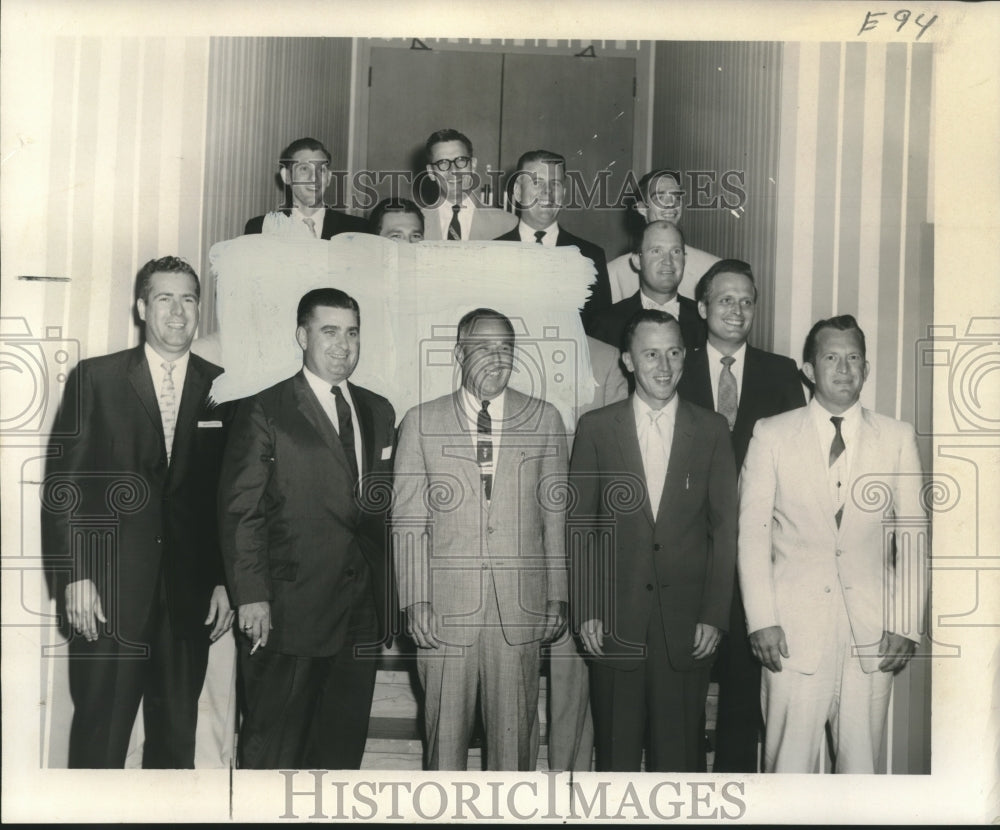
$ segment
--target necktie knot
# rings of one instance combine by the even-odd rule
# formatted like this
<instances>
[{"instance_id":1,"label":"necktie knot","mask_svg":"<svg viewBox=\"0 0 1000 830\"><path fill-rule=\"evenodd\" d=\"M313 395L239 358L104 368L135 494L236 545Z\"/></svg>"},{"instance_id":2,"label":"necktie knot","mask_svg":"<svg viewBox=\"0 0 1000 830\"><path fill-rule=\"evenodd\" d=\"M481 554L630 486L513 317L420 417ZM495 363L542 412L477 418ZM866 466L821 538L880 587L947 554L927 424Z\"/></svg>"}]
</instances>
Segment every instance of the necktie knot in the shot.
<instances>
[{"instance_id":1,"label":"necktie knot","mask_svg":"<svg viewBox=\"0 0 1000 830\"><path fill-rule=\"evenodd\" d=\"M453 214L457 216L461 209L461 206L458 204L456 204L452 206L452 210Z\"/></svg>"},{"instance_id":2,"label":"necktie knot","mask_svg":"<svg viewBox=\"0 0 1000 830\"><path fill-rule=\"evenodd\" d=\"M166 377L172 378L172 373L174 369L175 363L165 361L161 363L161 366L164 371Z\"/></svg>"},{"instance_id":3,"label":"necktie knot","mask_svg":"<svg viewBox=\"0 0 1000 830\"><path fill-rule=\"evenodd\" d=\"M730 369L735 362L735 358L732 355L722 356L721 361L722 365L728 369Z\"/></svg>"},{"instance_id":4,"label":"necktie knot","mask_svg":"<svg viewBox=\"0 0 1000 830\"><path fill-rule=\"evenodd\" d=\"M546 234L546 231L542 230L538 230L534 232L535 243L542 245L542 241Z\"/></svg>"},{"instance_id":5,"label":"necktie knot","mask_svg":"<svg viewBox=\"0 0 1000 830\"><path fill-rule=\"evenodd\" d=\"M458 203L451 206L453 214L448 227L447 234L447 239L454 241L458 241L462 239L461 225L459 219L459 215L461 207Z\"/></svg>"},{"instance_id":6,"label":"necktie knot","mask_svg":"<svg viewBox=\"0 0 1000 830\"><path fill-rule=\"evenodd\" d=\"M846 448L841 429L841 425L844 419L842 416L831 416L830 420L835 428L835 434L830 448L829 457L829 466L833 466Z\"/></svg>"}]
</instances>

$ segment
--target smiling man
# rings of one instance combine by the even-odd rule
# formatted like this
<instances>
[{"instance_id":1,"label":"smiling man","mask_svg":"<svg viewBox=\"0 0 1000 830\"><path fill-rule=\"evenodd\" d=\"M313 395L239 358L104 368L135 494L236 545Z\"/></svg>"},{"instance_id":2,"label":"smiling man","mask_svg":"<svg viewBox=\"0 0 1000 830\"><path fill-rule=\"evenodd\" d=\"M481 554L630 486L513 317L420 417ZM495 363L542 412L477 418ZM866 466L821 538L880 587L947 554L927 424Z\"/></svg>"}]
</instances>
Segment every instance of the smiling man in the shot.
<instances>
[{"instance_id":1,"label":"smiling man","mask_svg":"<svg viewBox=\"0 0 1000 830\"><path fill-rule=\"evenodd\" d=\"M395 415L387 399L349 382L360 356L360 313L357 301L335 287L310 290L299 302L295 338L304 355L301 372L241 402L225 453L218 496L220 533L227 576L238 610L240 675L245 713L239 739L239 763L243 768L359 768L363 755L377 667L377 654L367 657L359 650L383 643L389 635L384 510L364 495L390 475Z\"/></svg>"},{"instance_id":2,"label":"smiling man","mask_svg":"<svg viewBox=\"0 0 1000 830\"><path fill-rule=\"evenodd\" d=\"M632 263L639 275L639 290L633 295L614 304L609 308L595 315L590 332L593 336L618 348L622 348L622 336L628 322L641 309L652 309L669 313L679 323L685 348L699 348L706 340L704 322L694 301L677 293L685 269L685 243L680 229L672 223L658 220L646 225L631 256Z\"/></svg>"},{"instance_id":3,"label":"smiling man","mask_svg":"<svg viewBox=\"0 0 1000 830\"><path fill-rule=\"evenodd\" d=\"M573 622L578 627L585 652L591 657L591 697L599 771L639 771L645 745L647 772L698 772L702 763L702 722L711 666L721 634L728 627L736 557L736 474L726 421L721 416L678 398L675 390L682 376L685 350L678 322L670 315L659 310L641 310L627 323L623 337L623 362L635 378L635 393L628 399L581 416L570 466L570 486L576 500L569 514Z\"/></svg>"},{"instance_id":4,"label":"smiling man","mask_svg":"<svg viewBox=\"0 0 1000 830\"><path fill-rule=\"evenodd\" d=\"M70 685L74 706L69 752L70 768L123 768L131 732L141 699L145 734L142 763L144 768L193 768L198 699L205 678L209 645L227 631L233 617L225 588L213 505L224 439L222 415L208 402L211 382L223 370L189 352L198 322L200 287L196 273L186 261L170 256L148 261L136 276L136 309L144 325L145 343L137 348L82 361L71 374L54 430L43 498L42 525L45 557L57 571L69 571L64 595L56 597L70 627ZM81 514L103 515L114 509L116 536L92 547L81 544L64 496L75 492Z\"/></svg>"},{"instance_id":5,"label":"smiling man","mask_svg":"<svg viewBox=\"0 0 1000 830\"><path fill-rule=\"evenodd\" d=\"M406 611L408 632L417 645L417 669L425 696L426 769L465 770L476 713L477 691L485 727L487 767L491 770L534 770L537 756L540 645L558 637L566 626L567 596L563 506L566 464L565 431L559 415L552 405L507 387L516 360L514 328L508 318L493 309L477 308L462 316L454 353L462 376L458 391L414 408L403 419L396 459L393 551L401 607Z\"/></svg>"},{"instance_id":6,"label":"smiling man","mask_svg":"<svg viewBox=\"0 0 1000 830\"><path fill-rule=\"evenodd\" d=\"M824 733L828 726L836 773L874 773L885 725L893 675L905 668L921 637L925 599L925 552L896 540L892 521L902 521L910 532L919 532L925 519L921 496L922 474L913 427L863 408L859 398L869 371L864 335L853 315L844 315L816 322L805 339L803 371L815 390L810 405L757 422L740 478L739 573L752 651L764 668L761 693L765 725L763 772L819 772ZM863 481L866 492L878 492L876 510L856 490Z\"/></svg>"}]
</instances>

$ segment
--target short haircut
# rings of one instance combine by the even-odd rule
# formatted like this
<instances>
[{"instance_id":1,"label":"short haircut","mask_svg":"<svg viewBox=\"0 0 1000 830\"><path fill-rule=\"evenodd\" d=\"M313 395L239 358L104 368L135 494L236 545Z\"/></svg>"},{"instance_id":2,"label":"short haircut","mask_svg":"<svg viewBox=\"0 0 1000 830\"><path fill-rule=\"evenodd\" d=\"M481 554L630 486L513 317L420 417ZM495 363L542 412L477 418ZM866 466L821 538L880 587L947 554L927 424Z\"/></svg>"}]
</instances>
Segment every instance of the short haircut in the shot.
<instances>
[{"instance_id":1,"label":"short haircut","mask_svg":"<svg viewBox=\"0 0 1000 830\"><path fill-rule=\"evenodd\" d=\"M486 320L497 320L507 329L512 340L516 338L514 328L509 318L500 312L490 308L479 307L465 314L459 321L457 329L457 343L461 344L466 337L474 330L479 321Z\"/></svg>"},{"instance_id":2,"label":"short haircut","mask_svg":"<svg viewBox=\"0 0 1000 830\"><path fill-rule=\"evenodd\" d=\"M279 164L285 167L290 167L294 159L295 154L302 150L318 151L324 154L328 163L332 163L332 156L325 146L319 141L313 138L307 137L297 139L284 148L281 153L279 159Z\"/></svg>"},{"instance_id":3,"label":"short haircut","mask_svg":"<svg viewBox=\"0 0 1000 830\"><path fill-rule=\"evenodd\" d=\"M629 352L637 328L640 324L648 322L662 325L672 323L680 325L676 317L669 313L658 309L641 309L632 316L627 323L623 332L621 342L621 351Z\"/></svg>"},{"instance_id":4,"label":"short haircut","mask_svg":"<svg viewBox=\"0 0 1000 830\"><path fill-rule=\"evenodd\" d=\"M866 359L866 345L865 336L854 316L847 314L820 320L813 325L806 338L803 350L803 362L815 366L818 333L827 327L839 331L856 331L860 338L862 357Z\"/></svg>"},{"instance_id":5,"label":"short haircut","mask_svg":"<svg viewBox=\"0 0 1000 830\"><path fill-rule=\"evenodd\" d=\"M637 233L634 245L633 253L640 254L642 249L642 245L646 235L651 228L672 228L680 235L682 246L686 248L686 244L683 232L677 224L663 220L657 220L648 223Z\"/></svg>"},{"instance_id":6,"label":"short haircut","mask_svg":"<svg viewBox=\"0 0 1000 830\"><path fill-rule=\"evenodd\" d=\"M415 215L420 220L421 232L424 227L424 219L423 214L418 205L410 199L402 198L387 198L382 200L373 208L368 220L370 232L376 235L380 234L384 216L388 213L398 213Z\"/></svg>"},{"instance_id":7,"label":"short haircut","mask_svg":"<svg viewBox=\"0 0 1000 830\"><path fill-rule=\"evenodd\" d=\"M650 203L650 191L657 179L665 176L669 176L675 180L680 187L680 174L676 171L664 168L658 168L647 173L638 181L638 191L637 198L648 207Z\"/></svg>"},{"instance_id":8,"label":"short haircut","mask_svg":"<svg viewBox=\"0 0 1000 830\"><path fill-rule=\"evenodd\" d=\"M451 128L444 128L436 131L429 136L425 144L426 158L430 160L433 147L438 144L455 141L460 142L465 146L467 153L470 157L474 155L473 146L469 138L461 132Z\"/></svg>"},{"instance_id":9,"label":"short haircut","mask_svg":"<svg viewBox=\"0 0 1000 830\"><path fill-rule=\"evenodd\" d=\"M307 326L314 310L318 307L327 307L354 310L360 327L360 309L356 300L345 292L339 289L328 287L315 289L306 293L299 301L297 312L297 326Z\"/></svg>"},{"instance_id":10,"label":"short haircut","mask_svg":"<svg viewBox=\"0 0 1000 830\"><path fill-rule=\"evenodd\" d=\"M695 289L695 301L707 303L711 290L711 286L715 277L724 273L738 274L747 277L751 282L754 292L754 300L757 300L757 288L751 267L748 263L735 259L723 259L711 266L699 280Z\"/></svg>"},{"instance_id":11,"label":"short haircut","mask_svg":"<svg viewBox=\"0 0 1000 830\"><path fill-rule=\"evenodd\" d=\"M141 299L144 303L148 303L152 275L159 272L174 273L184 273L190 275L194 280L196 288L196 297L200 298L200 281L193 267L184 259L173 256L167 256L150 260L141 267L137 274L135 292L136 300Z\"/></svg>"},{"instance_id":12,"label":"short haircut","mask_svg":"<svg viewBox=\"0 0 1000 830\"><path fill-rule=\"evenodd\" d=\"M565 167L566 163L565 157L553 151L541 149L524 152L517 161L516 172L521 172L527 163L542 162L549 164L561 165Z\"/></svg>"}]
</instances>

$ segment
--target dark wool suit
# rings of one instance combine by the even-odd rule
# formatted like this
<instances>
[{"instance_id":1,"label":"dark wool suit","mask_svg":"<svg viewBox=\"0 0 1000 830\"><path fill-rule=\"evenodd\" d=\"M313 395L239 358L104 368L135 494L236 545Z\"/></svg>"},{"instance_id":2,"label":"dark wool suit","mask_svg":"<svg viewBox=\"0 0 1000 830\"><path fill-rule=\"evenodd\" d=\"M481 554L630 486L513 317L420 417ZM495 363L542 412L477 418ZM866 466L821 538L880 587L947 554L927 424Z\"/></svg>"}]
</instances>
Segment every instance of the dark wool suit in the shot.
<instances>
[{"instance_id":1,"label":"dark wool suit","mask_svg":"<svg viewBox=\"0 0 1000 830\"><path fill-rule=\"evenodd\" d=\"M385 546L385 517L390 495L395 413L386 398L350 384L362 446L361 480L356 487L336 430L301 371L294 376L240 403L220 474L219 521L226 572L236 606L268 600L272 627L267 644L251 656L251 643L240 634L239 659L246 709L239 745L241 766L248 768L358 768L363 754L380 647L389 634L388 619L392 602ZM367 646L368 655L354 652Z\"/></svg>"},{"instance_id":2,"label":"dark wool suit","mask_svg":"<svg viewBox=\"0 0 1000 830\"><path fill-rule=\"evenodd\" d=\"M593 262L597 272L591 287L591 294L584 306L581 315L587 333L593 335L591 328L594 317L612 306L611 291L607 268L606 256L603 248L571 233L559 225L556 243L556 247L569 246L576 246L582 254ZM507 241L520 242L519 224L509 232L497 237L496 241Z\"/></svg>"},{"instance_id":3,"label":"dark wool suit","mask_svg":"<svg viewBox=\"0 0 1000 830\"><path fill-rule=\"evenodd\" d=\"M222 370L191 353L180 398L171 458L168 464L159 405L143 347L82 361L70 375L53 432L42 504L43 548L60 611L64 612L64 584L87 578L95 583L107 621L95 643L73 634L70 641L70 684L74 707L68 766L76 768L120 768L124 766L132 726L142 698L145 730L143 767L193 768L197 702L206 671L210 629L205 624L213 588L223 582L214 507L219 465L225 440L219 409L208 406L209 385Z\"/></svg>"},{"instance_id":4,"label":"dark wool suit","mask_svg":"<svg viewBox=\"0 0 1000 830\"><path fill-rule=\"evenodd\" d=\"M320 238L328 240L337 234L347 232L368 233L369 229L366 220L325 207ZM264 215L250 218L245 225L244 234L261 234L263 225ZM291 210L281 210L287 216L291 214Z\"/></svg>"},{"instance_id":5,"label":"dark wool suit","mask_svg":"<svg viewBox=\"0 0 1000 830\"><path fill-rule=\"evenodd\" d=\"M647 771L697 771L703 758L701 728L712 658L692 658L697 623L704 623L725 631L728 625L735 570L737 514L735 465L724 418L682 400L678 401L668 469L659 510L655 518L646 491L644 466L631 398L582 415L573 447L569 481L577 500L566 519L571 561L571 609L575 628L591 618L604 622L604 657L595 657L591 665L592 706L598 755L597 768L602 771L638 771L645 738ZM659 697L650 699L647 688Z\"/></svg>"},{"instance_id":6,"label":"dark wool suit","mask_svg":"<svg viewBox=\"0 0 1000 830\"><path fill-rule=\"evenodd\" d=\"M642 309L639 290L635 294L614 304L606 310L596 315L591 326L591 335L619 349L622 345L622 337L627 324L633 315ZM679 320L683 342L687 350L699 348L706 342L706 330L704 321L699 315L696 301L678 294L680 311Z\"/></svg>"},{"instance_id":7,"label":"dark wool suit","mask_svg":"<svg viewBox=\"0 0 1000 830\"><path fill-rule=\"evenodd\" d=\"M713 772L757 772L757 742L762 723L760 704L760 666L750 651L742 596L738 584L734 593L729 631L720 644L714 674L720 685ZM747 345L736 420L731 435L737 466L741 468L757 420L806 405L797 365L789 358L757 349ZM678 390L683 399L713 410L715 405L709 372L707 349L688 352Z\"/></svg>"}]
</instances>

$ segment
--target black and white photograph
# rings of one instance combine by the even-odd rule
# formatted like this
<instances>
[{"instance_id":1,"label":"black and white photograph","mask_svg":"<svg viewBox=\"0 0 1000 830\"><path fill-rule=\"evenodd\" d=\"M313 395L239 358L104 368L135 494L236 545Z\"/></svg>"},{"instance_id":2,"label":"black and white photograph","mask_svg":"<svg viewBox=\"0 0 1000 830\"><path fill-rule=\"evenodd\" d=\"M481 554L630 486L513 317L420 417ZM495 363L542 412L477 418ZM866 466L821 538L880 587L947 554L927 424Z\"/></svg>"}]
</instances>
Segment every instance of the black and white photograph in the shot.
<instances>
[{"instance_id":1,"label":"black and white photograph","mask_svg":"<svg viewBox=\"0 0 1000 830\"><path fill-rule=\"evenodd\" d=\"M1000 452L1000 56L1000 10L990 4L814 2L479 2L248 2L7 0L0 24L0 504L4 822L504 822L995 823L1000 817L1000 565L996 514Z\"/></svg>"}]
</instances>

